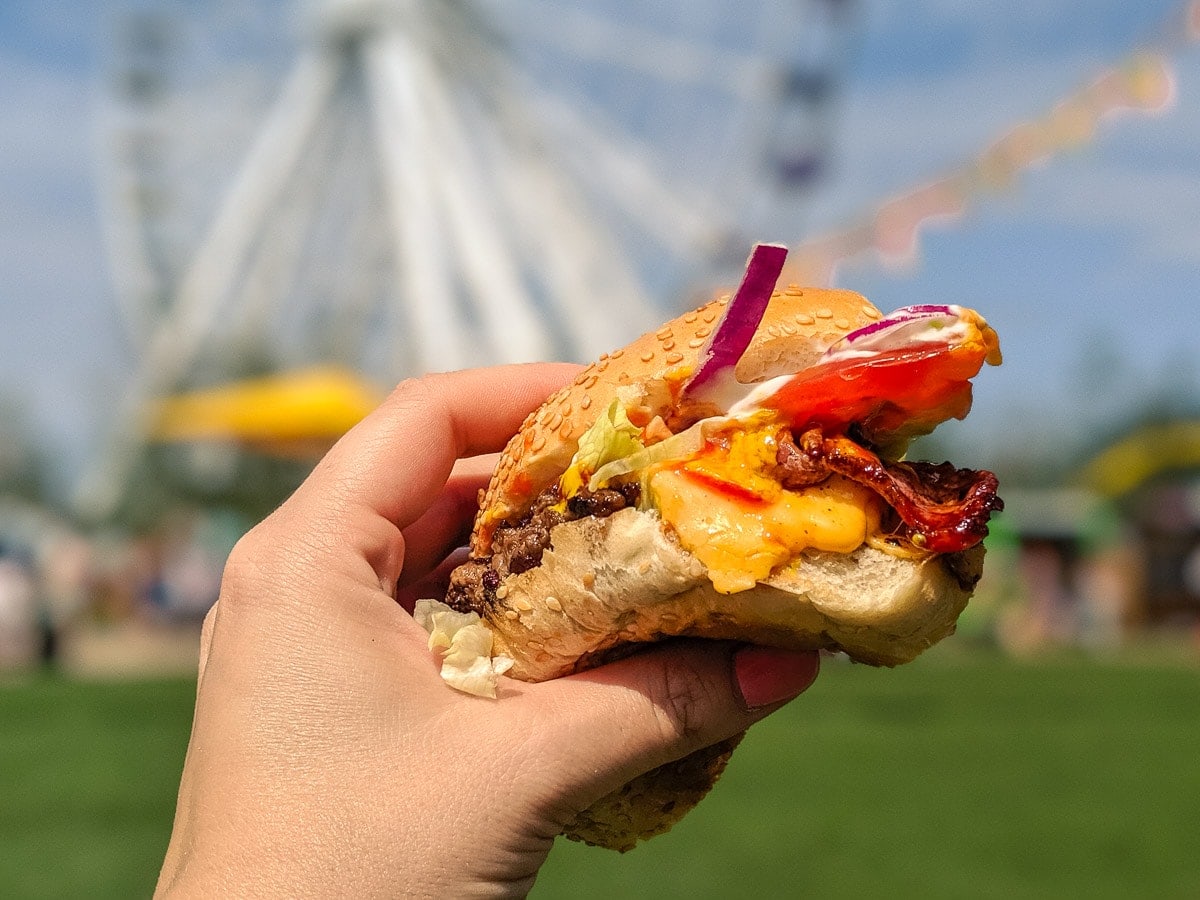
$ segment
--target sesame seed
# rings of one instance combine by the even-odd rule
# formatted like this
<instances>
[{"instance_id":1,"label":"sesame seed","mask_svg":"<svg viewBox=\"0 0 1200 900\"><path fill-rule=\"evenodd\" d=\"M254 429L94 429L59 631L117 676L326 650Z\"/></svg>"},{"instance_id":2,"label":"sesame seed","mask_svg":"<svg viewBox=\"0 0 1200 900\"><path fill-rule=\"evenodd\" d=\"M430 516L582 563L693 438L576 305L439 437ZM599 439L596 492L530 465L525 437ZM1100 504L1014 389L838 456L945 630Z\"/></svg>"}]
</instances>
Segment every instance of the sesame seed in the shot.
<instances>
[{"instance_id":1,"label":"sesame seed","mask_svg":"<svg viewBox=\"0 0 1200 900\"><path fill-rule=\"evenodd\" d=\"M828 308L821 308L816 311L815 314L817 318L828 319L833 317L833 311Z\"/></svg>"},{"instance_id":2,"label":"sesame seed","mask_svg":"<svg viewBox=\"0 0 1200 900\"><path fill-rule=\"evenodd\" d=\"M697 337L692 339L688 341L688 346L693 349L700 348L705 342L704 338Z\"/></svg>"},{"instance_id":3,"label":"sesame seed","mask_svg":"<svg viewBox=\"0 0 1200 900\"><path fill-rule=\"evenodd\" d=\"M666 362L669 365L674 365L682 361L683 355L678 352L672 352L667 355Z\"/></svg>"},{"instance_id":4,"label":"sesame seed","mask_svg":"<svg viewBox=\"0 0 1200 900\"><path fill-rule=\"evenodd\" d=\"M539 452L546 446L546 436L543 434L538 434L534 439L530 449L535 452Z\"/></svg>"},{"instance_id":5,"label":"sesame seed","mask_svg":"<svg viewBox=\"0 0 1200 900\"><path fill-rule=\"evenodd\" d=\"M609 359L616 359L621 357L624 353L624 349L617 349L609 354Z\"/></svg>"},{"instance_id":6,"label":"sesame seed","mask_svg":"<svg viewBox=\"0 0 1200 900\"><path fill-rule=\"evenodd\" d=\"M711 328L705 326L697 329L695 333L697 337L707 337L711 332Z\"/></svg>"},{"instance_id":7,"label":"sesame seed","mask_svg":"<svg viewBox=\"0 0 1200 900\"><path fill-rule=\"evenodd\" d=\"M799 325L806 326L811 326L816 321L810 314L802 313L796 316L795 320Z\"/></svg>"},{"instance_id":8,"label":"sesame seed","mask_svg":"<svg viewBox=\"0 0 1200 900\"><path fill-rule=\"evenodd\" d=\"M504 614L506 619L510 621L514 621L519 618L519 614L514 610L510 609L506 610Z\"/></svg>"},{"instance_id":9,"label":"sesame seed","mask_svg":"<svg viewBox=\"0 0 1200 900\"><path fill-rule=\"evenodd\" d=\"M589 409L592 404L592 399L590 395L585 395L580 401L580 407L583 411Z\"/></svg>"},{"instance_id":10,"label":"sesame seed","mask_svg":"<svg viewBox=\"0 0 1200 900\"><path fill-rule=\"evenodd\" d=\"M528 612L532 611L533 607L530 601L523 597L516 599L514 603L515 608L521 612Z\"/></svg>"},{"instance_id":11,"label":"sesame seed","mask_svg":"<svg viewBox=\"0 0 1200 900\"><path fill-rule=\"evenodd\" d=\"M643 352L640 356L641 362L650 362L654 358L655 354L653 350L648 350Z\"/></svg>"},{"instance_id":12,"label":"sesame seed","mask_svg":"<svg viewBox=\"0 0 1200 900\"><path fill-rule=\"evenodd\" d=\"M851 327L851 323L848 319L844 318L837 318L834 323L836 327L840 329L847 330Z\"/></svg>"},{"instance_id":13,"label":"sesame seed","mask_svg":"<svg viewBox=\"0 0 1200 900\"><path fill-rule=\"evenodd\" d=\"M662 348L667 351L673 350L676 345L674 339L667 339L662 341Z\"/></svg>"},{"instance_id":14,"label":"sesame seed","mask_svg":"<svg viewBox=\"0 0 1200 900\"><path fill-rule=\"evenodd\" d=\"M547 608L555 612L562 612L563 609L561 604L556 597L548 596L544 601Z\"/></svg>"}]
</instances>

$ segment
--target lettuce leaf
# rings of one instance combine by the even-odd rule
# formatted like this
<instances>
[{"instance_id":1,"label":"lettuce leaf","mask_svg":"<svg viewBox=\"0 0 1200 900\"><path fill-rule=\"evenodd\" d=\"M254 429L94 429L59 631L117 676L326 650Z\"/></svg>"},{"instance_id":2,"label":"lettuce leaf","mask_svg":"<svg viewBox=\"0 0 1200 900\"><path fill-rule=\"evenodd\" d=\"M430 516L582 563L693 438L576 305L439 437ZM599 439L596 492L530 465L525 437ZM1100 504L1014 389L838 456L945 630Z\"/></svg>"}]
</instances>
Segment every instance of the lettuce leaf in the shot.
<instances>
[{"instance_id":1,"label":"lettuce leaf","mask_svg":"<svg viewBox=\"0 0 1200 900\"><path fill-rule=\"evenodd\" d=\"M441 676L448 685L460 691L478 696L495 698L498 678L514 664L513 658L502 655L492 656L493 634L476 613L460 613L440 601L429 599L416 600L413 617L429 634L428 647L442 655Z\"/></svg>"},{"instance_id":2,"label":"lettuce leaf","mask_svg":"<svg viewBox=\"0 0 1200 900\"><path fill-rule=\"evenodd\" d=\"M589 489L593 491L605 486L610 481L625 474L638 473L652 465L674 459L682 459L693 455L703 447L705 439L702 428L709 420L703 420L685 430L647 447L642 447L623 457L609 461L594 471L588 484ZM648 495L643 491L644 498Z\"/></svg>"},{"instance_id":3,"label":"lettuce leaf","mask_svg":"<svg viewBox=\"0 0 1200 900\"><path fill-rule=\"evenodd\" d=\"M572 497L591 481L594 473L610 462L622 459L644 449L641 439L641 430L630 421L619 399L614 399L604 412L581 437L576 451L569 466L560 479L560 488L564 498Z\"/></svg>"}]
</instances>

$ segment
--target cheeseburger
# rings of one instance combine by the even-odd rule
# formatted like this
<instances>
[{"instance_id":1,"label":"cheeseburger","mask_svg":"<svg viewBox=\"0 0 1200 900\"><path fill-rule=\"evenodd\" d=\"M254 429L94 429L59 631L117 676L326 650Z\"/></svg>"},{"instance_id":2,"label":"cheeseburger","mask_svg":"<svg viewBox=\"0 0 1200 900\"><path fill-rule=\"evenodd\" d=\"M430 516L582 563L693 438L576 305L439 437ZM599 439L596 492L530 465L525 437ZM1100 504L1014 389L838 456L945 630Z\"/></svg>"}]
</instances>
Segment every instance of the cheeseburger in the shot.
<instances>
[{"instance_id":1,"label":"cheeseburger","mask_svg":"<svg viewBox=\"0 0 1200 900\"><path fill-rule=\"evenodd\" d=\"M738 289L599 359L530 416L508 445L481 501L466 562L454 571L444 604L421 600L416 613L443 654L443 676L458 689L495 697L499 674L535 682L590 668L645 643L677 637L701 637L841 652L860 662L889 666L904 663L950 633L980 576L989 515L1002 507L992 473L904 460L908 443L948 419L965 417L971 405L971 380L985 364L1001 362L997 335L978 313L958 306L914 305L885 316L857 292L793 287L775 289L787 250L777 245L757 245ZM671 826L715 781L737 741L730 741L650 773L586 811L564 832L571 837L622 850Z\"/></svg>"}]
</instances>

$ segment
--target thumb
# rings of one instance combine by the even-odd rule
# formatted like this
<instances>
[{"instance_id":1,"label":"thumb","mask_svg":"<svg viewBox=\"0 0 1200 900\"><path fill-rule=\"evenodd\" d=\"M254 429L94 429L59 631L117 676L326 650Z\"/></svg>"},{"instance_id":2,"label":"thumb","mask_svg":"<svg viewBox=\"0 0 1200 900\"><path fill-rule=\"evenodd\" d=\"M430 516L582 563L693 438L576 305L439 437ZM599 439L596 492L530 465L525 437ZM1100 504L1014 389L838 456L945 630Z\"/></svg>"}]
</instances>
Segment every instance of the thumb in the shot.
<instances>
[{"instance_id":1,"label":"thumb","mask_svg":"<svg viewBox=\"0 0 1200 900\"><path fill-rule=\"evenodd\" d=\"M558 787L583 807L650 770L735 736L805 690L817 678L819 654L709 641L687 641L664 646L580 674L539 685L539 702L553 707L542 719L541 738L550 765L544 771L557 773L566 781Z\"/></svg>"}]
</instances>

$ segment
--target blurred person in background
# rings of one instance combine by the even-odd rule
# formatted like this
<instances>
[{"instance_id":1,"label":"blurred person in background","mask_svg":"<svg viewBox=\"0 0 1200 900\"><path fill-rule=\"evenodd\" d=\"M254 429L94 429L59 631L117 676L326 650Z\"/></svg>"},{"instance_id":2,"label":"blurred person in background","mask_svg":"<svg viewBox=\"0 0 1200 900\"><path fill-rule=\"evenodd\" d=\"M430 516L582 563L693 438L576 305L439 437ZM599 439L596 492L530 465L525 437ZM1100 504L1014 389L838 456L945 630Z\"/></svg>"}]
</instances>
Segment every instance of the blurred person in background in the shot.
<instances>
[{"instance_id":1,"label":"blurred person in background","mask_svg":"<svg viewBox=\"0 0 1200 900\"><path fill-rule=\"evenodd\" d=\"M0 671L26 667L39 657L39 615L35 577L25 557L6 545L0 544Z\"/></svg>"},{"instance_id":2,"label":"blurred person in background","mask_svg":"<svg viewBox=\"0 0 1200 900\"><path fill-rule=\"evenodd\" d=\"M68 527L46 528L35 549L41 591L40 622L42 631L40 654L43 665L54 667L60 663L63 641L88 611L96 585L97 563L94 543Z\"/></svg>"}]
</instances>

